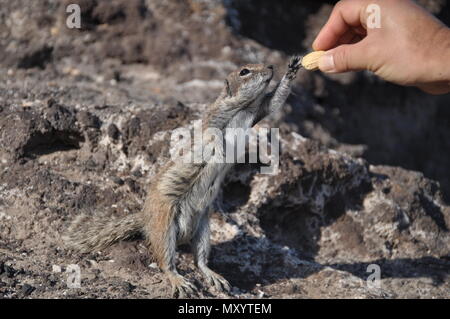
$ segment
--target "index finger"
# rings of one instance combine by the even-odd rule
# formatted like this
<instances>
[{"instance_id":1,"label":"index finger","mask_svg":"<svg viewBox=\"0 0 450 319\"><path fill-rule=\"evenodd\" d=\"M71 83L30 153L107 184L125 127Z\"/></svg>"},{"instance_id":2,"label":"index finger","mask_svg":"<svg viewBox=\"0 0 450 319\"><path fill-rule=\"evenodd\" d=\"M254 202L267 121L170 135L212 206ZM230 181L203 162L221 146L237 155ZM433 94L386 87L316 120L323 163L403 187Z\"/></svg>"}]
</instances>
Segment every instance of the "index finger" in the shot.
<instances>
[{"instance_id":1,"label":"index finger","mask_svg":"<svg viewBox=\"0 0 450 319\"><path fill-rule=\"evenodd\" d=\"M365 27L365 24L363 20L364 12L367 6L367 0L342 0L337 3L333 9L331 14L327 22L321 30L314 41L312 46L314 50L328 50L338 45L340 38L350 30L354 28L358 28Z\"/></svg>"}]
</instances>

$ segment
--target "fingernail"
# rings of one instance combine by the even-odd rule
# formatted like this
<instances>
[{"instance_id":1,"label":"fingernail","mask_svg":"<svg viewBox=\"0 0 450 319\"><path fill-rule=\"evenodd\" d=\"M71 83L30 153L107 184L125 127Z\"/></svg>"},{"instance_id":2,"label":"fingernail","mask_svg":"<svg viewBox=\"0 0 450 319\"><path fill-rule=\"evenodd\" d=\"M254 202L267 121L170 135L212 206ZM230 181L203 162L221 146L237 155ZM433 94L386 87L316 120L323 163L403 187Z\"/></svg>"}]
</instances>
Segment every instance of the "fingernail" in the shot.
<instances>
[{"instance_id":1,"label":"fingernail","mask_svg":"<svg viewBox=\"0 0 450 319\"><path fill-rule=\"evenodd\" d=\"M320 70L324 72L336 72L333 55L331 53L327 53L325 54L319 58L318 65Z\"/></svg>"}]
</instances>

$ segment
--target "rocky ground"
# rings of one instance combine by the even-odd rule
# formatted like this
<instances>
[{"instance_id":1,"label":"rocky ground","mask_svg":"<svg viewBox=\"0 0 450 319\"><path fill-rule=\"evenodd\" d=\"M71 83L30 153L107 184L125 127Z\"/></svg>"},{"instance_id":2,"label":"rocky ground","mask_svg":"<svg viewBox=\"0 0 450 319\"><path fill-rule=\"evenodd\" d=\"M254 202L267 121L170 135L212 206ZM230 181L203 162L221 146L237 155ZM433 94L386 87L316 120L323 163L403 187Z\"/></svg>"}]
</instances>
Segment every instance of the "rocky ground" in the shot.
<instances>
[{"instance_id":1,"label":"rocky ground","mask_svg":"<svg viewBox=\"0 0 450 319\"><path fill-rule=\"evenodd\" d=\"M139 212L149 182L169 156L170 132L177 127L188 126L205 112L206 104L217 96L226 74L246 62L274 63L279 79L291 53L307 53L313 38L331 10L331 1L287 1L277 5L270 1L118 1L2 0L0 6L0 297L10 298L170 298L170 288L140 238L124 242L100 252L84 255L68 251L61 240L69 222L78 214L100 212L117 216ZM211 267L229 280L234 288L228 296L208 287L194 265L188 247L179 250L178 269L199 287L199 297L264 298L449 298L450 286L450 169L450 96L429 96L414 89L394 86L365 73L329 77L301 70L294 86L294 92L282 112L264 121L264 125L281 128L280 174L264 176L256 165L240 165L228 176L213 214ZM76 2L82 7L82 30L66 28L65 4ZM421 3L448 23L450 2L435 0ZM81 288L70 288L72 264L81 268ZM378 266L381 274L379 285L367 284L367 279Z\"/></svg>"}]
</instances>

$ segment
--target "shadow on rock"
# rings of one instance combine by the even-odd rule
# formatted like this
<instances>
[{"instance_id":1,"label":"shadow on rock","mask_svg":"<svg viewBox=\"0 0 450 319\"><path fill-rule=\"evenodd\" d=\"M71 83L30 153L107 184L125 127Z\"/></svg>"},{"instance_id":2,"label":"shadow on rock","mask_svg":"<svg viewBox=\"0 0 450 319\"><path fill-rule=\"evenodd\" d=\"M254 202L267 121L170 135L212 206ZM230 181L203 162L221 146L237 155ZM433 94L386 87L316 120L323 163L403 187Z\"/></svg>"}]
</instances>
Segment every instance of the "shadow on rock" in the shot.
<instances>
[{"instance_id":1,"label":"shadow on rock","mask_svg":"<svg viewBox=\"0 0 450 319\"><path fill-rule=\"evenodd\" d=\"M267 238L258 238L250 236L241 236L230 241L213 246L210 262L211 268L223 275L232 285L241 289L251 290L260 285L270 285L284 279L306 278L328 267L337 270L347 272L363 280L367 280L373 272L369 265L379 265L381 279L392 278L430 278L435 286L439 286L446 282L449 275L450 261L443 258L428 257L412 258L377 259L367 262L341 263L323 264L298 258L297 252L284 246L269 244Z\"/></svg>"},{"instance_id":2,"label":"shadow on rock","mask_svg":"<svg viewBox=\"0 0 450 319\"><path fill-rule=\"evenodd\" d=\"M449 274L450 266L450 261L443 258L427 257L422 257L420 258L402 258L387 260L389 259L380 259L367 262L345 263L328 264L323 266L328 266L335 269L349 272L358 277L364 280L374 271L368 271L369 265L378 265L380 268L380 275L381 279L388 278L420 278L420 277L432 279L434 285L438 286L444 283Z\"/></svg>"}]
</instances>

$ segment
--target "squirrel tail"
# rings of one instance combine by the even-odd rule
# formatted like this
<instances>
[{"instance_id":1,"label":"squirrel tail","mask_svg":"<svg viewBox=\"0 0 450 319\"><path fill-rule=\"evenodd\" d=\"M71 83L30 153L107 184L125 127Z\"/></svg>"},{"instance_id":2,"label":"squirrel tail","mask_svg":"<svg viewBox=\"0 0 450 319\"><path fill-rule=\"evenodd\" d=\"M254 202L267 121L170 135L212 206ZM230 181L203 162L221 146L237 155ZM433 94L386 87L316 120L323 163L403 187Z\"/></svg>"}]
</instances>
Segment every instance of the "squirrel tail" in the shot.
<instances>
[{"instance_id":1,"label":"squirrel tail","mask_svg":"<svg viewBox=\"0 0 450 319\"><path fill-rule=\"evenodd\" d=\"M75 218L67 230L67 234L62 237L67 247L84 253L101 250L113 244L118 241L127 239L134 236L142 233L143 226L143 222L140 214L131 214L123 217L109 216L91 216L82 214Z\"/></svg>"}]
</instances>

